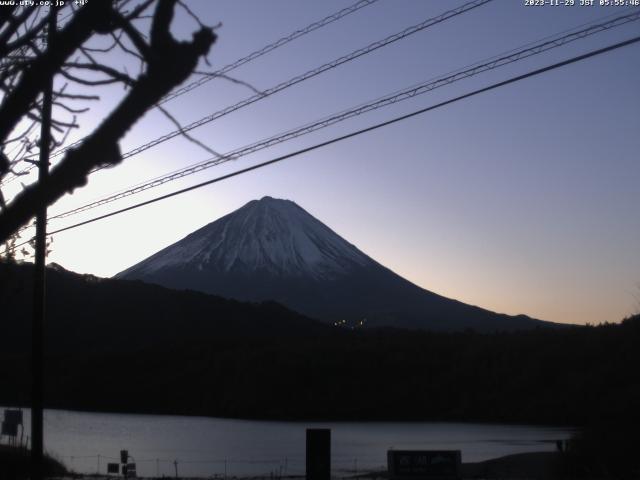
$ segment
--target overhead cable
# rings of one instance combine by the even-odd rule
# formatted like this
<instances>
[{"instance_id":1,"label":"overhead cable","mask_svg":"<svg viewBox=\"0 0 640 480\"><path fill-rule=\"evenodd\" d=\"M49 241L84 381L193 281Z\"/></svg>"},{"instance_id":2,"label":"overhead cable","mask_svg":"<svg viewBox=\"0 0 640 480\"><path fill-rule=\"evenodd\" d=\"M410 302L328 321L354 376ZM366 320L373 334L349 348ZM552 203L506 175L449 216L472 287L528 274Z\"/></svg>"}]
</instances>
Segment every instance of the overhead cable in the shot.
<instances>
[{"instance_id":1,"label":"overhead cable","mask_svg":"<svg viewBox=\"0 0 640 480\"><path fill-rule=\"evenodd\" d=\"M47 235L52 235L73 229L129 211L197 189L287 160L332 144L376 130L468 98L556 69L585 60L589 58L640 42L640 35L636 37L602 48L541 68L508 79L473 91L422 109L334 138L275 158L231 173L224 175L139 203L62 228L52 231ZM26 241L9 249L14 250L30 241Z\"/></svg>"},{"instance_id":2,"label":"overhead cable","mask_svg":"<svg viewBox=\"0 0 640 480\"><path fill-rule=\"evenodd\" d=\"M360 0L354 4L292 33L254 52L223 67L207 76L186 85L167 94L159 103L161 104L167 102L192 90L247 63L288 43L302 36L336 21L364 7L368 6L378 0Z\"/></svg>"},{"instance_id":3,"label":"overhead cable","mask_svg":"<svg viewBox=\"0 0 640 480\"><path fill-rule=\"evenodd\" d=\"M216 78L220 77L237 68L289 43L294 40L321 28L374 3L379 0L360 0L351 5L295 31L288 35L281 38L276 41L261 48L209 74L205 77L199 79L171 92L161 99L158 105L162 104L182 95ZM54 152L51 156L58 156L69 149L77 146L84 141L85 137ZM32 165L19 174L12 177L4 183L8 183L23 174L27 173L36 167ZM65 16L62 20L68 18L71 14Z\"/></svg>"},{"instance_id":4,"label":"overhead cable","mask_svg":"<svg viewBox=\"0 0 640 480\"><path fill-rule=\"evenodd\" d=\"M189 124L150 141L122 154L123 159L129 158L162 143L252 104L286 89L360 57L395 42L485 4L494 0L474 0L458 7L426 20L352 52L336 59L253 95L235 104L226 107ZM53 153L52 157L58 156L78 144L76 143L68 146Z\"/></svg>"},{"instance_id":5,"label":"overhead cable","mask_svg":"<svg viewBox=\"0 0 640 480\"><path fill-rule=\"evenodd\" d=\"M150 189L238 158L321 129L368 112L406 100L452 83L532 56L603 31L623 25L630 22L640 20L640 10L636 12L572 33L536 44L528 48L517 50L507 55L493 58L489 61L434 79L356 107L288 131L233 150L219 157L212 157L196 164L150 180L76 208L51 216L49 220L63 218L89 210Z\"/></svg>"}]
</instances>

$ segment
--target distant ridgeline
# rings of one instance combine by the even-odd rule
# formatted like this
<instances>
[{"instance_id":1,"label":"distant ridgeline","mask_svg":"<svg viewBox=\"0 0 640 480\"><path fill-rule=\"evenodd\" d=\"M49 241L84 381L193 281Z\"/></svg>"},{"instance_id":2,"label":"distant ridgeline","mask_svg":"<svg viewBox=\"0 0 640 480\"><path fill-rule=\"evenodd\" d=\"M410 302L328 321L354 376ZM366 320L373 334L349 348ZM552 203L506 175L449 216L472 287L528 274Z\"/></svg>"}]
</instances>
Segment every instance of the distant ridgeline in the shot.
<instances>
[{"instance_id":1,"label":"distant ridgeline","mask_svg":"<svg viewBox=\"0 0 640 480\"><path fill-rule=\"evenodd\" d=\"M331 324L336 323L366 327L389 327L451 331L471 328L477 331L518 330L554 325L522 315L513 316L494 312L442 296L417 286L375 261L292 201L265 197L253 201L196 231L117 275L121 279L136 279L176 289L189 289L244 301L275 301L305 315Z\"/></svg>"},{"instance_id":2,"label":"distant ridgeline","mask_svg":"<svg viewBox=\"0 0 640 480\"><path fill-rule=\"evenodd\" d=\"M282 419L414 419L534 422L575 424L634 413L640 403L640 383L637 368L640 363L640 318L636 316L616 325L484 334L468 332L440 333L386 329L353 331L315 322L274 303L248 304L190 291L175 291L137 281L103 279L50 268L48 274L45 402L50 407L76 409ZM0 404L26 403L29 390L28 364L32 266L0 264L0 304L2 337L0 353Z\"/></svg>"}]
</instances>

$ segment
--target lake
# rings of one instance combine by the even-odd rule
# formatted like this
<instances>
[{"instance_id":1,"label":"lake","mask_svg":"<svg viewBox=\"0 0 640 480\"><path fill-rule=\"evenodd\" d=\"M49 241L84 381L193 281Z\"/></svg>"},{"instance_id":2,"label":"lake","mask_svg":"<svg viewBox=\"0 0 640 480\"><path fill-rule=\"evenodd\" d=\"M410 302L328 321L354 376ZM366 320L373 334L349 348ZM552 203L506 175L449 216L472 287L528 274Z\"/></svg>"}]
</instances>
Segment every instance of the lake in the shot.
<instances>
[{"instance_id":1,"label":"lake","mask_svg":"<svg viewBox=\"0 0 640 480\"><path fill-rule=\"evenodd\" d=\"M180 476L239 476L281 474L303 474L305 458L305 429L309 427L326 427L332 430L332 466L335 475L340 476L360 471L386 468L386 453L388 449L461 449L463 462L479 461L514 453L555 450L555 440L570 438L573 430L566 428L522 425L422 422L302 422L260 421L197 417L94 413L57 410L46 410L45 415L45 449L72 469L82 473L105 473L107 462L118 462L120 449L127 449L135 461L139 476L174 476L176 467ZM29 412L25 411L26 434L29 434Z\"/></svg>"}]
</instances>

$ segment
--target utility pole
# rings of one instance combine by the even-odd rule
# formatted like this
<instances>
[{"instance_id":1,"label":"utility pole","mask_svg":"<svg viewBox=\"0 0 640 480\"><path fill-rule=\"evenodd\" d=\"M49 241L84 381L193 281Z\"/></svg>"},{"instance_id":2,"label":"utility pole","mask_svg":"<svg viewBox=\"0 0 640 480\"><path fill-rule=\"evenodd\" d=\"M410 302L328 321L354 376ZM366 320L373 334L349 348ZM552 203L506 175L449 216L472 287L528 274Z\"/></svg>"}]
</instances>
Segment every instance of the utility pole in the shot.
<instances>
[{"instance_id":1,"label":"utility pole","mask_svg":"<svg viewBox=\"0 0 640 480\"><path fill-rule=\"evenodd\" d=\"M43 480L43 419L44 397L44 339L46 237L47 210L46 205L42 205L36 216L35 255L35 268L32 329L32 387L31 462L31 480ZM41 185L46 183L49 172L49 156L51 141L51 126L53 79L53 73L43 91L40 144L38 181ZM57 12L55 7L51 6L49 12L47 39L47 50L51 50L53 40L57 26Z\"/></svg>"}]
</instances>

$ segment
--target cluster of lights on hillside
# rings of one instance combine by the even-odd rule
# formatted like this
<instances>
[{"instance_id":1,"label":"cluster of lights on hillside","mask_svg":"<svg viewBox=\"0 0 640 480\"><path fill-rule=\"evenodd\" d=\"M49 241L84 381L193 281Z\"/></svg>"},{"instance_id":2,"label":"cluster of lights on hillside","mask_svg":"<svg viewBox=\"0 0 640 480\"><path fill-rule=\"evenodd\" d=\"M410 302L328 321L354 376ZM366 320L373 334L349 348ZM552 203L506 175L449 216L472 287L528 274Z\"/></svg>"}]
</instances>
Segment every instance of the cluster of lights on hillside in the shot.
<instances>
[{"instance_id":1,"label":"cluster of lights on hillside","mask_svg":"<svg viewBox=\"0 0 640 480\"><path fill-rule=\"evenodd\" d=\"M364 328L365 322L366 324L367 319L366 318L355 322L356 323L349 323L344 319L337 321L333 323L334 326L353 330L356 329L360 328Z\"/></svg>"}]
</instances>

